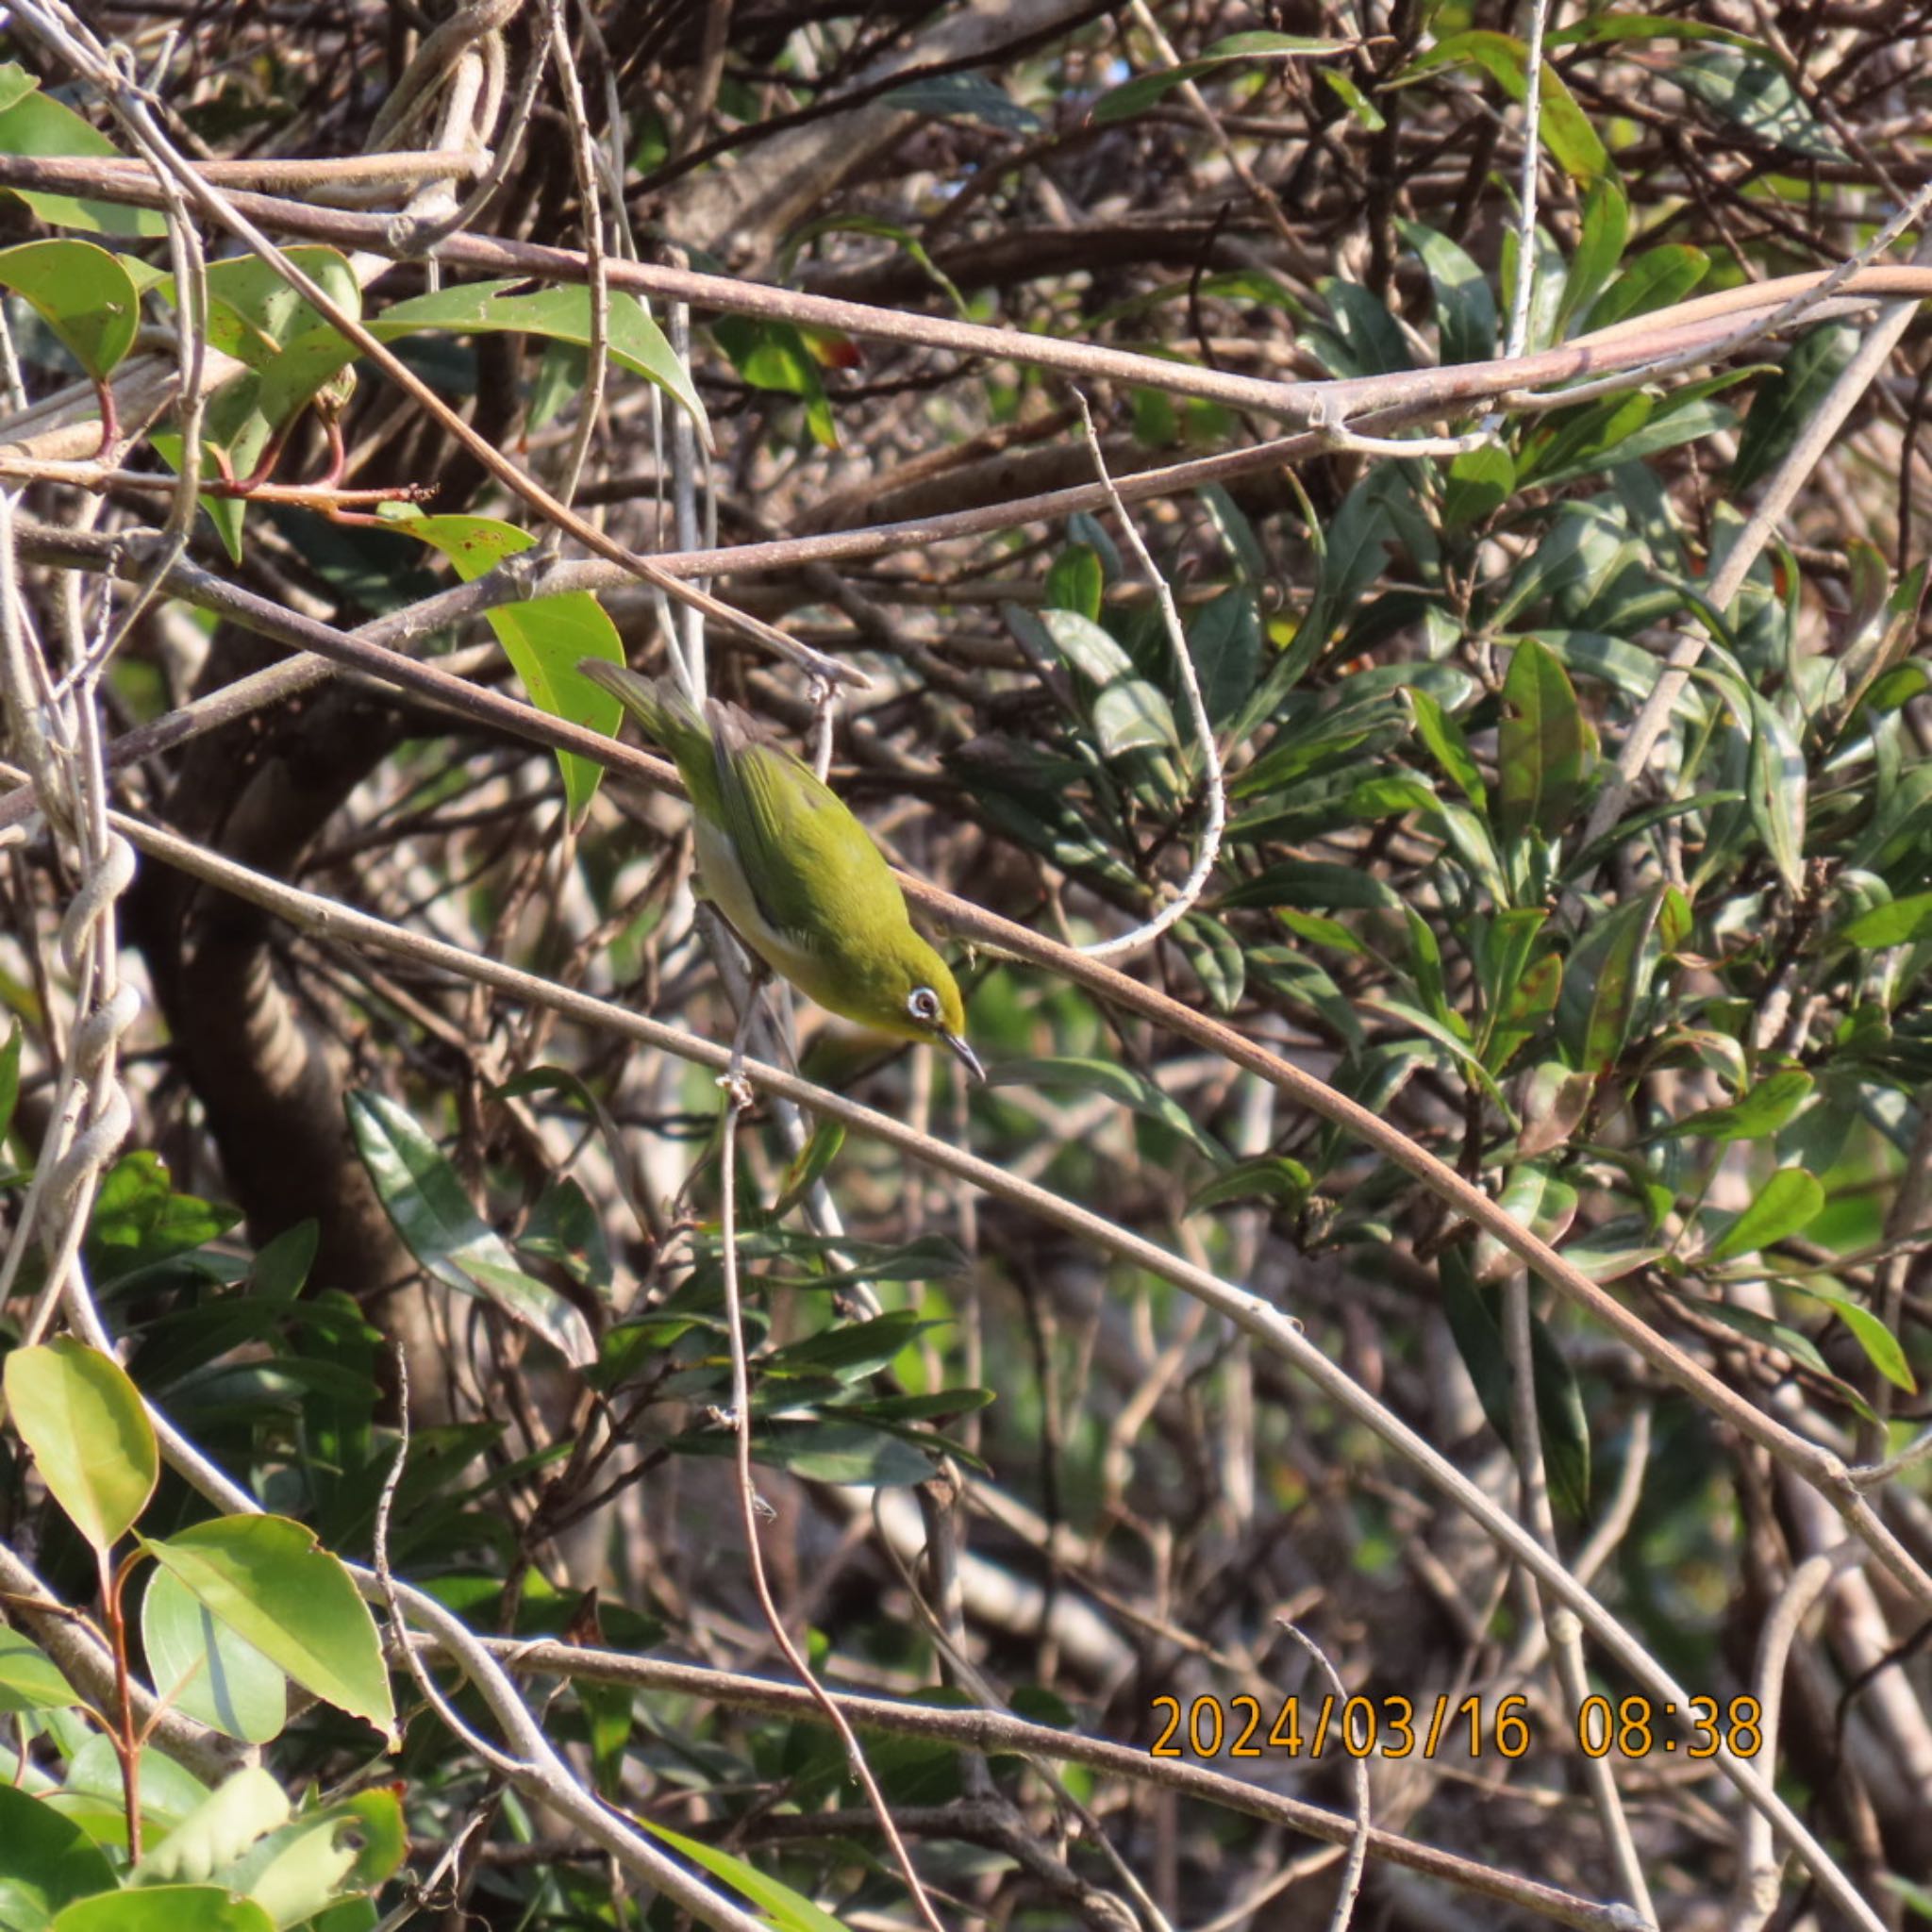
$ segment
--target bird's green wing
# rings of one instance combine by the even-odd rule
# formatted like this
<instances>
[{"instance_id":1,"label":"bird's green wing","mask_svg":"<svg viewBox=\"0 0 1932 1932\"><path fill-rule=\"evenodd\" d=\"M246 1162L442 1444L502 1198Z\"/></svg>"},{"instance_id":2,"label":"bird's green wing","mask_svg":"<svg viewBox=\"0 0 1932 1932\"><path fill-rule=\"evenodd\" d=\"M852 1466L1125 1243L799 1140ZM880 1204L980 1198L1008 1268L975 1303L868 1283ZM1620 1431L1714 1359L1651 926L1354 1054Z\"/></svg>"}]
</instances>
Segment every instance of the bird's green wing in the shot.
<instances>
[{"instance_id":1,"label":"bird's green wing","mask_svg":"<svg viewBox=\"0 0 1932 1932\"><path fill-rule=\"evenodd\" d=\"M903 895L883 856L854 814L808 767L783 751L733 728L735 718L719 708L711 720L722 824L733 841L743 874L769 924L801 948L823 952L863 943L868 934L890 940L908 924Z\"/></svg>"}]
</instances>

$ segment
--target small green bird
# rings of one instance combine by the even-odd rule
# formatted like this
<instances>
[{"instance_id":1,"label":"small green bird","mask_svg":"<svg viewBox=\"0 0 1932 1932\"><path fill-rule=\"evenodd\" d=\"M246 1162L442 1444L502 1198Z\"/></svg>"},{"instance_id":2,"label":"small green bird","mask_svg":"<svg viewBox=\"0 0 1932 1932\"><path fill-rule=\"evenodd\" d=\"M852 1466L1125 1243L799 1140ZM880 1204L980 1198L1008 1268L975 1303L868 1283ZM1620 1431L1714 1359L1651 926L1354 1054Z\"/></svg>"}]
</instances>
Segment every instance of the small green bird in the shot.
<instances>
[{"instance_id":1,"label":"small green bird","mask_svg":"<svg viewBox=\"0 0 1932 1932\"><path fill-rule=\"evenodd\" d=\"M910 924L903 894L886 859L853 812L802 761L768 741L753 720L732 704L708 700L703 716L670 680L653 680L603 659L584 659L577 669L618 699L674 758L691 799L698 865L708 894L741 939L770 968L833 1013L898 1038L942 1041L981 1080L985 1071L965 1039L964 1003L948 966Z\"/></svg>"}]
</instances>

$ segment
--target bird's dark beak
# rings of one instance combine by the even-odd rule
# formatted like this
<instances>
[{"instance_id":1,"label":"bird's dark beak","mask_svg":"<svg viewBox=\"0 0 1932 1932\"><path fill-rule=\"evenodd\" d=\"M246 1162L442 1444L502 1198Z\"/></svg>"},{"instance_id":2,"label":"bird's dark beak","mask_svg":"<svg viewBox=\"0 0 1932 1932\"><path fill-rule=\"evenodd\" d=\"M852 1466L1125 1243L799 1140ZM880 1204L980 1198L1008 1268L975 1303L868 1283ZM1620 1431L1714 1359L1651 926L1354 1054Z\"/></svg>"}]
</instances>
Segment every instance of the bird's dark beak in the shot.
<instances>
[{"instance_id":1,"label":"bird's dark beak","mask_svg":"<svg viewBox=\"0 0 1932 1932\"><path fill-rule=\"evenodd\" d=\"M974 1078L984 1083L987 1076L983 1066L976 1055L964 1038L955 1033L941 1030L940 1037L960 1060Z\"/></svg>"}]
</instances>

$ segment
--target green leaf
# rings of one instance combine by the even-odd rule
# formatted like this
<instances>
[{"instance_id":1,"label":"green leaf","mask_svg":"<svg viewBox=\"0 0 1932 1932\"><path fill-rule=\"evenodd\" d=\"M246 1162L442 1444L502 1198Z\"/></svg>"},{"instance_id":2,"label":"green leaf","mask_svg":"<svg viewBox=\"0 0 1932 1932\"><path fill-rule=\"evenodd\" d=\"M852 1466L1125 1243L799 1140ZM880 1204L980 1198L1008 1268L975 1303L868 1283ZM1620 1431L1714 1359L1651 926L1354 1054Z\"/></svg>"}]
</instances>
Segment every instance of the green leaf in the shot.
<instances>
[{"instance_id":1,"label":"green leaf","mask_svg":"<svg viewBox=\"0 0 1932 1932\"><path fill-rule=\"evenodd\" d=\"M591 593L577 591L539 597L489 610L487 619L538 708L605 736L615 736L624 712L620 701L578 672L578 661L589 657L620 665L625 661L623 642L611 620ZM536 543L533 535L496 519L463 516L409 516L393 519L393 527L434 547L451 559L461 581L470 582ZM602 779L603 766L577 754L557 753L572 820L580 823Z\"/></svg>"},{"instance_id":2,"label":"green leaf","mask_svg":"<svg viewBox=\"0 0 1932 1932\"><path fill-rule=\"evenodd\" d=\"M388 1734L393 1732L394 1713L375 1625L345 1568L305 1526L283 1517L263 1515L215 1518L144 1547L216 1616L303 1688Z\"/></svg>"},{"instance_id":3,"label":"green leaf","mask_svg":"<svg viewBox=\"0 0 1932 1932\"><path fill-rule=\"evenodd\" d=\"M724 1881L765 1913L780 1932L847 1932L843 1924L791 1889L763 1874L741 1858L674 1831L641 1815L634 1815L634 1822L704 1870Z\"/></svg>"},{"instance_id":4,"label":"green leaf","mask_svg":"<svg viewBox=\"0 0 1932 1932\"><path fill-rule=\"evenodd\" d=\"M713 321L710 331L744 382L758 390L793 395L804 403L808 429L820 447L830 449L839 446L836 425L816 361L801 330L791 323L724 315Z\"/></svg>"},{"instance_id":5,"label":"green leaf","mask_svg":"<svg viewBox=\"0 0 1932 1932\"><path fill-rule=\"evenodd\" d=\"M1335 67L1324 67L1318 70L1319 78L1343 102L1351 114L1368 133L1381 132L1387 125L1387 120L1378 108L1346 73Z\"/></svg>"},{"instance_id":6,"label":"green leaf","mask_svg":"<svg viewBox=\"0 0 1932 1932\"><path fill-rule=\"evenodd\" d=\"M1466 530L1489 518L1508 500L1518 482L1516 462L1508 451L1493 443L1459 453L1451 463L1441 508L1445 527L1451 530Z\"/></svg>"},{"instance_id":7,"label":"green leaf","mask_svg":"<svg viewBox=\"0 0 1932 1932\"><path fill-rule=\"evenodd\" d=\"M322 1932L316 1915L353 1891L363 1894L376 1887L400 1865L408 1845L399 1800L392 1790L378 1787L305 1812L260 1839L220 1874L225 1884L260 1906L279 1928L315 1923L316 1932Z\"/></svg>"},{"instance_id":8,"label":"green leaf","mask_svg":"<svg viewBox=\"0 0 1932 1932\"><path fill-rule=\"evenodd\" d=\"M1262 657L1261 623L1253 593L1234 587L1224 591L1191 614L1186 625L1186 638L1210 722L1219 727L1234 715L1253 688Z\"/></svg>"},{"instance_id":9,"label":"green leaf","mask_svg":"<svg viewBox=\"0 0 1932 1932\"><path fill-rule=\"evenodd\" d=\"M1340 276L1327 276L1317 282L1317 289L1328 311L1332 326L1310 325L1302 332L1304 341L1333 376L1348 377L1406 372L1413 366L1408 343L1385 304L1365 286Z\"/></svg>"},{"instance_id":10,"label":"green leaf","mask_svg":"<svg viewBox=\"0 0 1932 1932\"><path fill-rule=\"evenodd\" d=\"M1042 125L1037 113L1013 100L1003 89L985 75L967 72L922 77L881 95L879 104L941 119L970 120L1004 132L1027 137L1041 132Z\"/></svg>"},{"instance_id":11,"label":"green leaf","mask_svg":"<svg viewBox=\"0 0 1932 1932\"><path fill-rule=\"evenodd\" d=\"M1806 1295L1829 1307L1851 1331L1874 1367L1890 1381L1907 1393L1916 1394L1918 1389L1898 1339L1868 1307L1849 1294L1822 1286L1814 1276L1802 1280L1780 1280L1779 1287Z\"/></svg>"},{"instance_id":12,"label":"green leaf","mask_svg":"<svg viewBox=\"0 0 1932 1932\"><path fill-rule=\"evenodd\" d=\"M86 1900L64 1908L52 1923L51 1932L276 1932L273 1922L262 1908L250 1900L232 1897L223 1886L175 1885L133 1889Z\"/></svg>"},{"instance_id":13,"label":"green leaf","mask_svg":"<svg viewBox=\"0 0 1932 1932\"><path fill-rule=\"evenodd\" d=\"M15 1349L5 1358L4 1393L15 1428L30 1449L51 1495L97 1552L106 1553L126 1533L147 1505L158 1476L158 1455L155 1435L137 1389L116 1361L73 1339L64 1337L44 1344Z\"/></svg>"},{"instance_id":14,"label":"green leaf","mask_svg":"<svg viewBox=\"0 0 1932 1932\"><path fill-rule=\"evenodd\" d=\"M1406 244L1419 256L1430 282L1443 366L1483 360L1494 355L1498 327L1496 305L1486 275L1465 250L1441 233L1417 222L1399 219L1396 225Z\"/></svg>"},{"instance_id":15,"label":"green leaf","mask_svg":"<svg viewBox=\"0 0 1932 1932\"><path fill-rule=\"evenodd\" d=\"M1566 963L1557 1011L1557 1036L1574 1065L1583 1072L1599 1073L1613 1064L1619 1056L1648 977L1643 958L1661 903L1661 890L1655 889L1591 924Z\"/></svg>"},{"instance_id":16,"label":"green leaf","mask_svg":"<svg viewBox=\"0 0 1932 1932\"><path fill-rule=\"evenodd\" d=\"M1683 300L1706 275L1710 258L1702 250L1684 242L1657 246L1635 258L1593 306L1588 318L1588 328L1592 333L1641 314L1670 307Z\"/></svg>"},{"instance_id":17,"label":"green leaf","mask_svg":"<svg viewBox=\"0 0 1932 1932\"><path fill-rule=\"evenodd\" d=\"M1818 119L1780 65L1759 50L1747 53L1735 46L1721 45L1674 58L1662 73L1670 79L1756 141L1806 158L1829 161L1845 161L1849 157L1828 127Z\"/></svg>"},{"instance_id":18,"label":"green leaf","mask_svg":"<svg viewBox=\"0 0 1932 1932\"><path fill-rule=\"evenodd\" d=\"M1751 688L1747 692L1753 726L1748 763L1747 795L1752 818L1789 891L1796 898L1804 891L1804 851L1808 793L1808 770L1801 743L1779 709Z\"/></svg>"},{"instance_id":19,"label":"green leaf","mask_svg":"<svg viewBox=\"0 0 1932 1932\"><path fill-rule=\"evenodd\" d=\"M0 1043L0 1149L4 1147L13 1121L19 1091L23 1032L20 1023L16 1020L4 1043Z\"/></svg>"},{"instance_id":20,"label":"green leaf","mask_svg":"<svg viewBox=\"0 0 1932 1932\"><path fill-rule=\"evenodd\" d=\"M1047 607L1072 610L1097 624L1100 618L1106 582L1105 573L1099 553L1090 545L1077 543L1063 548L1049 570L1044 589Z\"/></svg>"},{"instance_id":21,"label":"green leaf","mask_svg":"<svg viewBox=\"0 0 1932 1932\"><path fill-rule=\"evenodd\" d=\"M529 289L525 277L458 285L391 305L367 323L372 333L384 341L417 331L471 334L515 331L584 347L591 341L591 307L590 289L581 285L558 286L521 294L507 291ZM690 374L638 298L626 291L612 291L608 308L608 343L610 359L658 387L689 412L708 448L713 443L707 414Z\"/></svg>"},{"instance_id":22,"label":"green leaf","mask_svg":"<svg viewBox=\"0 0 1932 1932\"><path fill-rule=\"evenodd\" d=\"M1174 935L1217 1011L1229 1014L1239 1007L1245 989L1245 959L1240 941L1218 920L1202 914L1191 914L1177 922Z\"/></svg>"},{"instance_id":23,"label":"green leaf","mask_svg":"<svg viewBox=\"0 0 1932 1932\"><path fill-rule=\"evenodd\" d=\"M73 157L91 159L119 156L119 150L75 112L38 91L38 82L14 62L0 69L8 92L25 86L0 113L0 153L35 157ZM167 234L166 219L157 211L40 191L11 189L41 221L50 225L121 236L158 238Z\"/></svg>"},{"instance_id":24,"label":"green leaf","mask_svg":"<svg viewBox=\"0 0 1932 1932\"><path fill-rule=\"evenodd\" d=\"M1210 45L1200 58L1135 77L1104 92L1089 110L1088 120L1093 125L1107 125L1134 117L1177 88L1230 62L1292 58L1337 54L1344 50L1345 43L1307 36L1257 30L1232 35Z\"/></svg>"},{"instance_id":25,"label":"green leaf","mask_svg":"<svg viewBox=\"0 0 1932 1932\"><path fill-rule=\"evenodd\" d=\"M108 1860L77 1823L64 1816L42 1799L6 1783L0 1783L0 1932L41 1932L68 1903L114 1890L118 1880Z\"/></svg>"},{"instance_id":26,"label":"green leaf","mask_svg":"<svg viewBox=\"0 0 1932 1932\"><path fill-rule=\"evenodd\" d=\"M1037 627L1049 646L1074 670L1100 689L1134 675L1134 663L1115 639L1093 620L1074 609L1047 608L1038 613ZM1007 612L1010 624L1020 614L1010 608Z\"/></svg>"},{"instance_id":27,"label":"green leaf","mask_svg":"<svg viewBox=\"0 0 1932 1932\"><path fill-rule=\"evenodd\" d=\"M140 295L121 258L91 242L70 239L29 242L0 251L0 285L14 290L33 307L90 376L103 382L132 346L140 322Z\"/></svg>"},{"instance_id":28,"label":"green leaf","mask_svg":"<svg viewBox=\"0 0 1932 1932\"><path fill-rule=\"evenodd\" d=\"M1579 185L1586 188L1613 172L1607 149L1557 71L1545 59L1541 78L1540 137L1559 166ZM1526 100L1527 50L1521 40L1486 29L1449 34L1395 78L1402 84L1447 65L1472 64L1479 65L1513 102Z\"/></svg>"},{"instance_id":29,"label":"green leaf","mask_svg":"<svg viewBox=\"0 0 1932 1932\"><path fill-rule=\"evenodd\" d=\"M1578 244L1567 273L1557 316L1557 335L1562 335L1572 319L1587 314L1618 268L1629 233L1628 202L1615 177L1607 175L1592 184L1584 198Z\"/></svg>"},{"instance_id":30,"label":"green leaf","mask_svg":"<svg viewBox=\"0 0 1932 1932\"><path fill-rule=\"evenodd\" d=\"M272 1775L258 1767L246 1767L230 1776L148 1851L136 1874L136 1883L144 1886L205 1881L240 1856L263 1836L285 1823L291 1812L289 1798Z\"/></svg>"},{"instance_id":31,"label":"green leaf","mask_svg":"<svg viewBox=\"0 0 1932 1932\"><path fill-rule=\"evenodd\" d=\"M174 1191L164 1162L152 1150L141 1149L124 1155L105 1175L96 1196L88 1232L88 1253L98 1283L116 1281L160 1261L200 1248L232 1228L241 1218L239 1209Z\"/></svg>"},{"instance_id":32,"label":"green leaf","mask_svg":"<svg viewBox=\"0 0 1932 1932\"><path fill-rule=\"evenodd\" d=\"M1555 655L1532 638L1518 641L1501 691L1507 712L1499 727L1497 824L1506 837L1557 839L1571 823L1592 775L1596 760L1596 733L1581 712L1568 676Z\"/></svg>"},{"instance_id":33,"label":"green leaf","mask_svg":"<svg viewBox=\"0 0 1932 1932\"><path fill-rule=\"evenodd\" d=\"M828 1171L842 1147L845 1137L844 1124L827 1117L819 1121L807 1143L789 1166L778 1195L768 1211L769 1219L779 1220L804 1200Z\"/></svg>"},{"instance_id":34,"label":"green leaf","mask_svg":"<svg viewBox=\"0 0 1932 1932\"><path fill-rule=\"evenodd\" d=\"M1932 891L1924 891L1884 903L1858 913L1840 927L1833 936L1837 941L1861 948L1882 949L1912 942L1932 934Z\"/></svg>"},{"instance_id":35,"label":"green leaf","mask_svg":"<svg viewBox=\"0 0 1932 1932\"><path fill-rule=\"evenodd\" d=\"M439 1280L460 1293L485 1298L547 1341L576 1367L588 1366L597 1357L584 1315L560 1293L520 1271L507 1243L477 1215L454 1171L426 1134L402 1108L381 1095L355 1091L345 1100L352 1134L387 1213L416 1259Z\"/></svg>"},{"instance_id":36,"label":"green leaf","mask_svg":"<svg viewBox=\"0 0 1932 1932\"><path fill-rule=\"evenodd\" d=\"M1229 1157L1181 1105L1148 1077L1111 1060L1072 1058L1004 1059L989 1070L988 1086L1061 1087L1106 1095L1184 1138L1218 1167L1226 1165Z\"/></svg>"},{"instance_id":37,"label":"green leaf","mask_svg":"<svg viewBox=\"0 0 1932 1932\"><path fill-rule=\"evenodd\" d=\"M1482 773L1456 718L1416 683L1404 688L1416 725L1416 735L1430 750L1430 755L1478 811L1490 810L1490 790L1482 780Z\"/></svg>"},{"instance_id":38,"label":"green leaf","mask_svg":"<svg viewBox=\"0 0 1932 1932\"><path fill-rule=\"evenodd\" d=\"M1191 1214L1237 1202L1266 1202L1275 1212L1295 1213L1304 1206L1312 1187L1312 1176L1300 1161L1281 1156L1262 1156L1238 1162L1201 1187L1189 1198L1184 1212Z\"/></svg>"},{"instance_id":39,"label":"green leaf","mask_svg":"<svg viewBox=\"0 0 1932 1932\"><path fill-rule=\"evenodd\" d=\"M1689 1137L1721 1141L1765 1140L1786 1125L1811 1095L1815 1083L1811 1074L1799 1069L1786 1069L1765 1077L1735 1102L1704 1109L1663 1129L1662 1138Z\"/></svg>"},{"instance_id":40,"label":"green leaf","mask_svg":"<svg viewBox=\"0 0 1932 1932\"><path fill-rule=\"evenodd\" d=\"M1824 1209L1824 1192L1817 1178L1800 1167L1780 1168L1757 1189L1749 1205L1740 1212L1701 1258L1709 1264L1761 1251L1800 1231Z\"/></svg>"},{"instance_id":41,"label":"green leaf","mask_svg":"<svg viewBox=\"0 0 1932 1932\"><path fill-rule=\"evenodd\" d=\"M1542 1319L1531 1310L1531 1369L1540 1438L1551 1493L1568 1515L1580 1518L1588 1514L1591 1452L1587 1419L1575 1375ZM1498 1291L1476 1282L1467 1248L1457 1245L1443 1249L1439 1264L1444 1314L1491 1427L1506 1444L1515 1444L1510 1363L1503 1336Z\"/></svg>"},{"instance_id":42,"label":"green leaf","mask_svg":"<svg viewBox=\"0 0 1932 1932\"><path fill-rule=\"evenodd\" d=\"M935 1456L947 1452L949 1445L938 1437L929 1437L931 1452L915 1446L879 1425L849 1421L759 1417L754 1426L752 1455L759 1465L781 1469L804 1480L853 1486L912 1487L933 1478ZM675 1454L728 1457L736 1453L731 1432L717 1427L685 1432L669 1445Z\"/></svg>"},{"instance_id":43,"label":"green leaf","mask_svg":"<svg viewBox=\"0 0 1932 1932\"><path fill-rule=\"evenodd\" d=\"M1099 747L1105 756L1114 758L1134 750L1178 750L1178 732L1168 700L1155 686L1141 678L1124 678L1107 687L1096 695L1091 713Z\"/></svg>"},{"instance_id":44,"label":"green leaf","mask_svg":"<svg viewBox=\"0 0 1932 1932\"><path fill-rule=\"evenodd\" d=\"M0 1712L10 1713L35 1709L59 1709L75 1704L76 1693L52 1660L25 1634L0 1625ZM7 1924L4 1898L4 1877L0 1877L0 1928Z\"/></svg>"},{"instance_id":45,"label":"green leaf","mask_svg":"<svg viewBox=\"0 0 1932 1932\"><path fill-rule=\"evenodd\" d=\"M1806 426L1816 418L1822 401L1851 360L1861 339L1860 331L1843 323L1829 323L1806 330L1790 348L1779 370L1759 387L1739 434L1737 453L1729 473L1729 488L1744 491L1771 473L1786 457Z\"/></svg>"},{"instance_id":46,"label":"green leaf","mask_svg":"<svg viewBox=\"0 0 1932 1932\"><path fill-rule=\"evenodd\" d=\"M149 1674L158 1691L189 1715L232 1738L258 1744L277 1737L287 1723L287 1686L284 1673L252 1644L216 1619L173 1573L162 1569L152 1577L142 1607L142 1630Z\"/></svg>"}]
</instances>

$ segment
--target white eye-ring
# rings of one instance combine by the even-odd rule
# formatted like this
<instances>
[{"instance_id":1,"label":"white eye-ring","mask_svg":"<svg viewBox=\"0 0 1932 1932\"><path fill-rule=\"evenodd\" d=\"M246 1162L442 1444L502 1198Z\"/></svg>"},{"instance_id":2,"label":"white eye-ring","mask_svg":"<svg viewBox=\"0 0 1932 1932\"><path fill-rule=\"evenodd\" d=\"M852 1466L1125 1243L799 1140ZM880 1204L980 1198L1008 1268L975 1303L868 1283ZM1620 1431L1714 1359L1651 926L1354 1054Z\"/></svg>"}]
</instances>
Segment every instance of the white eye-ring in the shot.
<instances>
[{"instance_id":1,"label":"white eye-ring","mask_svg":"<svg viewBox=\"0 0 1932 1932\"><path fill-rule=\"evenodd\" d=\"M939 997L931 988L921 986L913 989L907 998L908 1010L915 1021L927 1025L937 1024L941 1017L941 1008Z\"/></svg>"}]
</instances>

